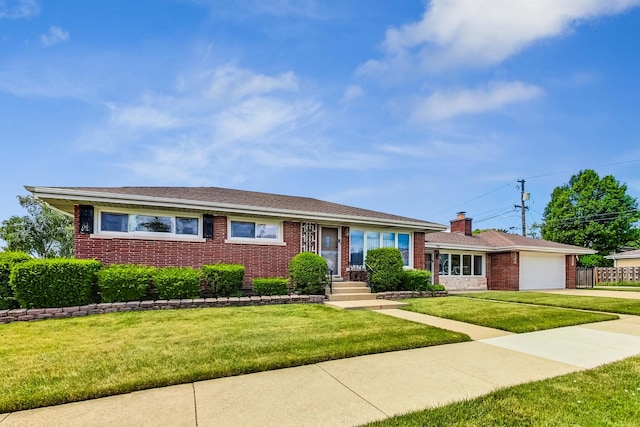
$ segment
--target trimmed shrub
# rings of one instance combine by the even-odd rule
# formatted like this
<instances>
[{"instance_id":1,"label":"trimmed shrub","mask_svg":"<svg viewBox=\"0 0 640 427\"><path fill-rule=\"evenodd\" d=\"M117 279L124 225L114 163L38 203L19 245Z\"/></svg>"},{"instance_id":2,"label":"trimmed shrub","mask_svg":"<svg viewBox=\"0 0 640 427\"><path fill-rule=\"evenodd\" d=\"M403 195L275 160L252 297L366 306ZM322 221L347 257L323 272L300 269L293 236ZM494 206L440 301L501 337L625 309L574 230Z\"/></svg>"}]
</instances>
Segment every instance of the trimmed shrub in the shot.
<instances>
[{"instance_id":1,"label":"trimmed shrub","mask_svg":"<svg viewBox=\"0 0 640 427\"><path fill-rule=\"evenodd\" d=\"M215 296L220 297L239 296L243 287L245 270L244 266L239 264L215 264L213 265L203 265L201 269L203 279L211 288L211 290Z\"/></svg>"},{"instance_id":2,"label":"trimmed shrub","mask_svg":"<svg viewBox=\"0 0 640 427\"><path fill-rule=\"evenodd\" d=\"M404 274L402 256L400 250L396 248L379 248L368 250L365 261L368 267L369 280L371 287L374 292L389 291L395 291L400 290Z\"/></svg>"},{"instance_id":3,"label":"trimmed shrub","mask_svg":"<svg viewBox=\"0 0 640 427\"><path fill-rule=\"evenodd\" d=\"M29 260L13 266L10 281L16 299L23 308L43 308L85 305L92 302L92 288L96 280L96 274L101 270L102 264L98 261L90 260L60 259Z\"/></svg>"},{"instance_id":4,"label":"trimmed shrub","mask_svg":"<svg viewBox=\"0 0 640 427\"><path fill-rule=\"evenodd\" d=\"M21 263L33 259L29 255L23 252L16 252L8 251L6 252L0 252L0 309L6 309L17 308L18 304L13 295L13 291L10 285L10 275L12 268L15 264Z\"/></svg>"},{"instance_id":5,"label":"trimmed shrub","mask_svg":"<svg viewBox=\"0 0 640 427\"><path fill-rule=\"evenodd\" d=\"M439 291L445 291L446 289L443 285L437 284L435 285L429 285L427 288L427 290L432 292Z\"/></svg>"},{"instance_id":6,"label":"trimmed shrub","mask_svg":"<svg viewBox=\"0 0 640 427\"><path fill-rule=\"evenodd\" d=\"M255 294L260 296L267 295L269 296L274 295L288 295L288 290L287 286L288 284L288 278L257 278L253 279L253 289Z\"/></svg>"},{"instance_id":7,"label":"trimmed shrub","mask_svg":"<svg viewBox=\"0 0 640 427\"><path fill-rule=\"evenodd\" d=\"M168 267L155 270L153 274L153 282L157 290L160 299L194 298L198 298L200 294L200 271L189 267Z\"/></svg>"},{"instance_id":8,"label":"trimmed shrub","mask_svg":"<svg viewBox=\"0 0 640 427\"><path fill-rule=\"evenodd\" d=\"M405 270L404 273L402 283L402 290L409 291L426 291L431 283L431 272L427 270Z\"/></svg>"},{"instance_id":9,"label":"trimmed shrub","mask_svg":"<svg viewBox=\"0 0 640 427\"><path fill-rule=\"evenodd\" d=\"M289 273L293 290L302 294L313 295L324 295L326 286L329 282L328 271L328 267L325 259L319 255L309 252L302 252L293 257L289 264Z\"/></svg>"},{"instance_id":10,"label":"trimmed shrub","mask_svg":"<svg viewBox=\"0 0 640 427\"><path fill-rule=\"evenodd\" d=\"M117 302L136 301L140 300L147 294L155 268L146 266L125 264L114 264L98 272L98 286L101 293L102 302Z\"/></svg>"}]
</instances>

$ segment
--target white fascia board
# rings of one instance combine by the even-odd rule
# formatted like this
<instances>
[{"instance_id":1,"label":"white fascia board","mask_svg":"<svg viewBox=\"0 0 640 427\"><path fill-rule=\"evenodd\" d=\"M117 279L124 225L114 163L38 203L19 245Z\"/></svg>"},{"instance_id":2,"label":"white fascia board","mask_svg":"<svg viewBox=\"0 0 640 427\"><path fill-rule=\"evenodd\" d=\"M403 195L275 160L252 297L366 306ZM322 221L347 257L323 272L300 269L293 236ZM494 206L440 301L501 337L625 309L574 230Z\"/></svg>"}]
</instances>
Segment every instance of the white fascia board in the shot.
<instances>
[{"instance_id":1,"label":"white fascia board","mask_svg":"<svg viewBox=\"0 0 640 427\"><path fill-rule=\"evenodd\" d=\"M521 252L533 252L554 253L568 255L581 255L594 254L597 252L590 249L582 248L577 248L574 250L566 250L558 248L531 247L527 246L513 246L497 247L477 246L448 244L440 244L429 242L425 242L425 249L438 249L483 252L492 253L516 251Z\"/></svg>"},{"instance_id":2,"label":"white fascia board","mask_svg":"<svg viewBox=\"0 0 640 427\"><path fill-rule=\"evenodd\" d=\"M447 229L444 225L426 222L418 222L346 215L340 215L317 212L313 212L251 206L167 198L158 198L147 196L94 192L78 190L43 187L36 187L24 186L38 198L65 199L70 199L84 202L117 204L128 203L145 206L186 209L205 211L216 211L233 214L249 215L322 221L337 221L345 223L426 230L441 231Z\"/></svg>"},{"instance_id":3,"label":"white fascia board","mask_svg":"<svg viewBox=\"0 0 640 427\"><path fill-rule=\"evenodd\" d=\"M616 254L605 256L606 259L616 260L619 259L636 259L640 258L640 254L636 253L635 255L624 255L621 253L617 253L619 254Z\"/></svg>"},{"instance_id":4,"label":"white fascia board","mask_svg":"<svg viewBox=\"0 0 640 427\"><path fill-rule=\"evenodd\" d=\"M477 252L493 252L495 249L491 247L481 246L457 245L453 244L440 244L429 242L425 242L425 249L452 250L462 251Z\"/></svg>"},{"instance_id":5,"label":"white fascia board","mask_svg":"<svg viewBox=\"0 0 640 427\"><path fill-rule=\"evenodd\" d=\"M533 252L552 253L568 255L585 255L594 254L597 252L590 249L577 247L574 249L567 249L547 247L519 246L507 246L503 247L499 247L493 248L493 252L519 251L520 252Z\"/></svg>"}]
</instances>

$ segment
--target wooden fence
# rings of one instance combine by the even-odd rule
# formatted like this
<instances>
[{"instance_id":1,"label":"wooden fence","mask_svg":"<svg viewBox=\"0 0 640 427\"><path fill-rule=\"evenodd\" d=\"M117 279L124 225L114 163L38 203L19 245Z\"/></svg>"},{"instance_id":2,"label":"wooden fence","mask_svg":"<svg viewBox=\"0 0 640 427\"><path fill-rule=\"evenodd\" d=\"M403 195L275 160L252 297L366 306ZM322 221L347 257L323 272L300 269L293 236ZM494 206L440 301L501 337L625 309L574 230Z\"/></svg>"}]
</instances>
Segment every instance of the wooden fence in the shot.
<instances>
[{"instance_id":1,"label":"wooden fence","mask_svg":"<svg viewBox=\"0 0 640 427\"><path fill-rule=\"evenodd\" d=\"M640 282L640 267L623 267L613 268L615 267L607 268L599 267L595 269L595 283L608 282Z\"/></svg>"},{"instance_id":2,"label":"wooden fence","mask_svg":"<svg viewBox=\"0 0 640 427\"><path fill-rule=\"evenodd\" d=\"M595 269L592 267L576 267L576 288L593 288L595 281L594 282L595 276Z\"/></svg>"}]
</instances>

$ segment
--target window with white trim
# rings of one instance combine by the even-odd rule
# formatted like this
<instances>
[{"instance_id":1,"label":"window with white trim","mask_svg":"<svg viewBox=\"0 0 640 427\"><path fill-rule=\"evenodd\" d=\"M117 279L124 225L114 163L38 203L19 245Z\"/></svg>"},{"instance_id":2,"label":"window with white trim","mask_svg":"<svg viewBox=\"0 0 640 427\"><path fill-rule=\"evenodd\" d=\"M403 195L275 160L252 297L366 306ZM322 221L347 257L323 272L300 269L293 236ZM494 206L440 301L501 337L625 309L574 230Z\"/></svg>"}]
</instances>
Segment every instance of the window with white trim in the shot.
<instances>
[{"instance_id":1,"label":"window with white trim","mask_svg":"<svg viewBox=\"0 0 640 427\"><path fill-rule=\"evenodd\" d=\"M173 215L165 213L153 213L149 212L139 213L106 210L99 212L98 227L98 233L125 233L132 236L140 235L171 236L184 236L199 237L201 234L201 219L199 216L183 215Z\"/></svg>"},{"instance_id":2,"label":"window with white trim","mask_svg":"<svg viewBox=\"0 0 640 427\"><path fill-rule=\"evenodd\" d=\"M239 219L229 219L228 233L229 239L238 240L246 240L282 242L282 226L280 222L259 220Z\"/></svg>"},{"instance_id":3,"label":"window with white trim","mask_svg":"<svg viewBox=\"0 0 640 427\"><path fill-rule=\"evenodd\" d=\"M384 247L391 247L399 249L403 259L403 263L406 268L412 266L410 238L410 233L404 232L394 232L374 230L350 229L350 266L363 266L367 251L373 249Z\"/></svg>"},{"instance_id":4,"label":"window with white trim","mask_svg":"<svg viewBox=\"0 0 640 427\"><path fill-rule=\"evenodd\" d=\"M439 257L439 276L484 276L484 255L480 254L456 252L440 252Z\"/></svg>"}]
</instances>

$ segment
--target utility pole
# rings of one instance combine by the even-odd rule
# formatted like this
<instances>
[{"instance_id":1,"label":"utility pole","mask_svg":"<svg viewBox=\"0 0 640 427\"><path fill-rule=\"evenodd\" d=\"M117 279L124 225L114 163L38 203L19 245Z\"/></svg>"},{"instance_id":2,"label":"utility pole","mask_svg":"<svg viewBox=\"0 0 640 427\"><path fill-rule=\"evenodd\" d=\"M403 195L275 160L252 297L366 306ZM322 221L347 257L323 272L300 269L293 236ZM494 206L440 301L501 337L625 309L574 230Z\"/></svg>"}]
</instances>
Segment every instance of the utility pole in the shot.
<instances>
[{"instance_id":1,"label":"utility pole","mask_svg":"<svg viewBox=\"0 0 640 427\"><path fill-rule=\"evenodd\" d=\"M525 201L529 200L529 193L525 192L525 180L521 178L521 180L516 181L520 183L521 197L521 205L513 205L517 208L521 208L522 231L522 236L526 236L526 217L525 213L527 208L525 205Z\"/></svg>"}]
</instances>

